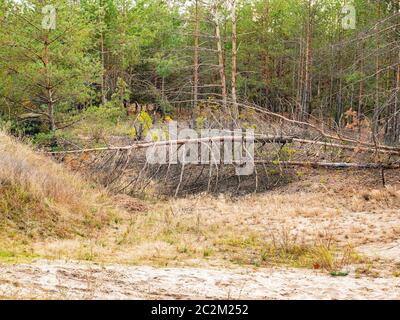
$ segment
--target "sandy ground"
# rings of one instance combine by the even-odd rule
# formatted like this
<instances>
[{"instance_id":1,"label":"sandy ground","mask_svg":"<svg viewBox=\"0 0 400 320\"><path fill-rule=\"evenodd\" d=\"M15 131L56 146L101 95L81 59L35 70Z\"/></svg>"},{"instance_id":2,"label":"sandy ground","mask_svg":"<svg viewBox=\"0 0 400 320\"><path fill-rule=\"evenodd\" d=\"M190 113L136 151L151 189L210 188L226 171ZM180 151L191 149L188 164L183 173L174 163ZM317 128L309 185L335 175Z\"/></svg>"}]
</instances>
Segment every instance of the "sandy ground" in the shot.
<instances>
[{"instance_id":1,"label":"sandy ground","mask_svg":"<svg viewBox=\"0 0 400 320\"><path fill-rule=\"evenodd\" d=\"M349 299L400 299L400 192L399 177L397 172L391 178L392 186L383 189L376 184L376 178L361 174L351 176L350 182L343 173L314 176L267 194L250 195L236 199L221 195L217 198L205 195L176 199L156 204L146 213L129 208L134 222L121 241L106 238L107 242L102 238L92 246L85 247L78 241L60 241L35 244L34 251L39 256L57 260L37 260L30 264L0 264L0 298L118 299ZM332 277L327 271L282 267L259 263L256 268L247 262L262 257L253 242L239 241L253 238L269 241L276 240L278 246L284 246L288 243L313 243L331 241L340 248L350 245L356 253L369 258L360 265L345 265L343 270L350 271L349 275L342 277ZM93 251L94 260L103 264L89 262L74 262L85 257L85 250ZM240 264L227 263L235 255L245 258ZM205 259L204 248L213 248L212 254ZM226 242L235 244L231 251L224 251ZM69 254L81 251L82 255L76 256ZM133 263L144 266L127 266ZM118 235L123 231L115 230Z\"/></svg>"},{"instance_id":2,"label":"sandy ground","mask_svg":"<svg viewBox=\"0 0 400 320\"><path fill-rule=\"evenodd\" d=\"M50 298L73 299L192 299L206 299L400 299L400 278L377 278L365 277L357 279L352 273L345 277L334 277L316 271L297 269L260 269L256 271L241 268L228 270L205 269L195 268L158 268L142 266L134 267L115 265L102 266L97 264L83 264L75 262L51 261L40 260L32 264L4 264L0 266L0 292L4 298Z\"/></svg>"}]
</instances>

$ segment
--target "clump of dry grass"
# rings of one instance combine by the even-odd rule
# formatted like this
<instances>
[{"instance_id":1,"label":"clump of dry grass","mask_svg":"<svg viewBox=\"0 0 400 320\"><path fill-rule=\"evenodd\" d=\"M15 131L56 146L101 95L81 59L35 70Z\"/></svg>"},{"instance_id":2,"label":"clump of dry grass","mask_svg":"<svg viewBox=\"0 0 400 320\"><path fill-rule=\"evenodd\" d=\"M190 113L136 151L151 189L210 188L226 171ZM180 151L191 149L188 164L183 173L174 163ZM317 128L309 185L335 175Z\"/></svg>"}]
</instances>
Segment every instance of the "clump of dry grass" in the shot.
<instances>
[{"instance_id":1,"label":"clump of dry grass","mask_svg":"<svg viewBox=\"0 0 400 320\"><path fill-rule=\"evenodd\" d=\"M398 185L389 185L378 189L365 189L359 192L354 192L348 204L351 209L355 211L370 211L379 209L392 208L400 208L400 190Z\"/></svg>"},{"instance_id":2,"label":"clump of dry grass","mask_svg":"<svg viewBox=\"0 0 400 320\"><path fill-rule=\"evenodd\" d=\"M385 202L389 204L400 204L400 190L393 186L388 186L383 189L377 190L379 189L375 189L368 191L363 192L362 197L365 201Z\"/></svg>"},{"instance_id":3,"label":"clump of dry grass","mask_svg":"<svg viewBox=\"0 0 400 320\"><path fill-rule=\"evenodd\" d=\"M271 260L278 264L283 264L291 266L318 269L324 270L333 273L338 272L342 272L344 268L353 263L358 262L359 256L355 254L353 248L349 245L342 247L338 247L335 238L327 231L323 237L319 238L312 242L306 242L286 227L283 225L280 231L271 234L272 241L266 245L266 249L262 253L262 260L265 261Z\"/></svg>"},{"instance_id":4,"label":"clump of dry grass","mask_svg":"<svg viewBox=\"0 0 400 320\"><path fill-rule=\"evenodd\" d=\"M37 237L41 238L50 236L61 237L70 237L74 235L90 236L90 233L101 228L109 223L119 213L110 206L106 193L91 186L81 177L68 171L60 165L42 155L38 154L5 133L0 131L0 229L6 238L22 235L33 238Z\"/></svg>"},{"instance_id":5,"label":"clump of dry grass","mask_svg":"<svg viewBox=\"0 0 400 320\"><path fill-rule=\"evenodd\" d=\"M359 261L360 257L354 253L352 246L347 246L339 250L335 246L324 243L321 243L316 245L314 249L312 250L313 266L314 269L323 269L332 272L342 271L346 266Z\"/></svg>"}]
</instances>

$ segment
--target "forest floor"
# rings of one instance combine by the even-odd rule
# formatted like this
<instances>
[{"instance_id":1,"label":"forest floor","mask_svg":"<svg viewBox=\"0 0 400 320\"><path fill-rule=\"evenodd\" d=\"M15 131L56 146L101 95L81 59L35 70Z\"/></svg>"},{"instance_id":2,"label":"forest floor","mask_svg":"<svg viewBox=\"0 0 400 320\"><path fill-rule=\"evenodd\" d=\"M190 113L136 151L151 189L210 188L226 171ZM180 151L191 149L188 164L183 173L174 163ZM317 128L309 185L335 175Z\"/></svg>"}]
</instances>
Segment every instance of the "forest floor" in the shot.
<instances>
[{"instance_id":1,"label":"forest floor","mask_svg":"<svg viewBox=\"0 0 400 320\"><path fill-rule=\"evenodd\" d=\"M175 298L253 298L257 299L296 298L339 299L343 298L400 299L400 180L398 171L387 171L385 189L381 184L379 171L317 171L309 169L294 182L269 192L238 197L223 195L216 197L204 194L165 200L139 200L119 195L115 199L126 211L126 215L112 230L99 232L89 239L81 238L14 244L12 251L0 253L0 293L2 297L46 298Z\"/></svg>"}]
</instances>

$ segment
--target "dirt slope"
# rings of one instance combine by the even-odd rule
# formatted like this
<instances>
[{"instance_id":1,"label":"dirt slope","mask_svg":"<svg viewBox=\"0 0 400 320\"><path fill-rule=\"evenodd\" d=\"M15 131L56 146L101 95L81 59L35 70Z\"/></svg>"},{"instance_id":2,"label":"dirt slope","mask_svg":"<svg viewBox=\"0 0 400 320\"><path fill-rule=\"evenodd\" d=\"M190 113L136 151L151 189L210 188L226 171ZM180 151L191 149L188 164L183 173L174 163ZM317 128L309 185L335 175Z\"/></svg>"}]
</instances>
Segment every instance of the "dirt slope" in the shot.
<instances>
[{"instance_id":1,"label":"dirt slope","mask_svg":"<svg viewBox=\"0 0 400 320\"><path fill-rule=\"evenodd\" d=\"M16 237L25 238L29 241L37 239L45 239L49 237L66 238L84 235L86 236L99 229L109 225L113 218L119 214L118 210L114 208L106 192L97 188L78 174L71 172L42 154L35 152L28 146L0 130L0 250L7 246L2 244L1 240L15 239Z\"/></svg>"}]
</instances>

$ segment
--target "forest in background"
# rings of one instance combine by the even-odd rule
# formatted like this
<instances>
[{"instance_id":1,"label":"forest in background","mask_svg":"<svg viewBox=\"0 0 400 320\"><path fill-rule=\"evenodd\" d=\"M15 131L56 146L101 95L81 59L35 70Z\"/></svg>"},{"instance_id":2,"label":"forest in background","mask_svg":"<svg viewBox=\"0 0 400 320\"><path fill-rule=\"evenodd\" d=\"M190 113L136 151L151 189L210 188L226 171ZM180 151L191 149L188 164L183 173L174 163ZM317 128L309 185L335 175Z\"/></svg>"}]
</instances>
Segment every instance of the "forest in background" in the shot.
<instances>
[{"instance_id":1,"label":"forest in background","mask_svg":"<svg viewBox=\"0 0 400 320\"><path fill-rule=\"evenodd\" d=\"M76 299L150 299L302 299L399 298L400 278L400 36L400 0L57 0L0 0L0 299Z\"/></svg>"},{"instance_id":2,"label":"forest in background","mask_svg":"<svg viewBox=\"0 0 400 320\"><path fill-rule=\"evenodd\" d=\"M394 145L399 143L400 129L400 51L399 46L400 2L396 0L355 0L351 2L338 0L211 0L207 1L139 0L23 1L2 1L0 12L0 117L14 132L35 135L53 135L79 121L89 113L96 113L109 118L126 116L132 106L151 104L163 117L172 115L177 118L185 114L192 119L192 125L205 126L199 109L203 104L221 107L222 125L230 125L228 118L240 121L242 105L251 105L305 123L319 122L340 132L344 130L369 141Z\"/></svg>"}]
</instances>

